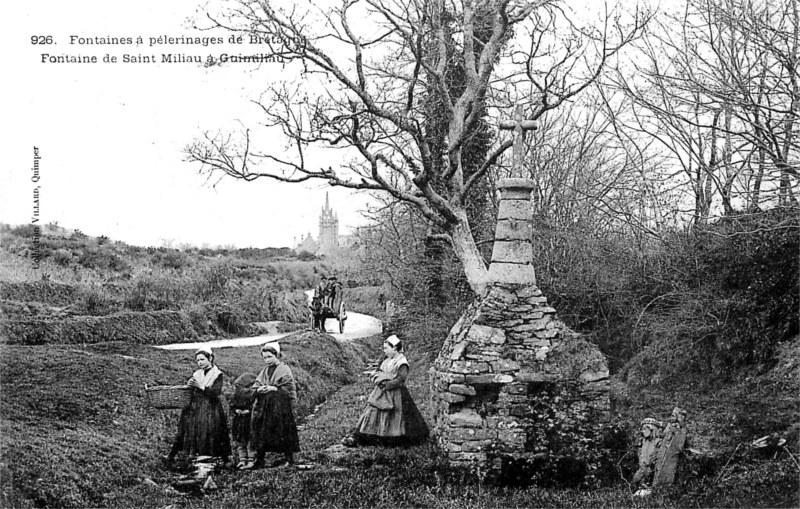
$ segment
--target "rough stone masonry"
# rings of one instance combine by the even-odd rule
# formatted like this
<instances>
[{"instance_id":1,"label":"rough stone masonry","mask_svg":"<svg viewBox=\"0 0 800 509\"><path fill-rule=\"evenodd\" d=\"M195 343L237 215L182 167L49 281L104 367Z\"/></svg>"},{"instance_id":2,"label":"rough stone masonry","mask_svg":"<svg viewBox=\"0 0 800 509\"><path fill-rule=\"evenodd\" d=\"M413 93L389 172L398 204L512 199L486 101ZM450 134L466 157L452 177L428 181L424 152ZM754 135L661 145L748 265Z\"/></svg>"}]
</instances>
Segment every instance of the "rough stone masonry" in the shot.
<instances>
[{"instance_id":1,"label":"rough stone masonry","mask_svg":"<svg viewBox=\"0 0 800 509\"><path fill-rule=\"evenodd\" d=\"M434 433L437 443L446 453L451 465L482 469L486 473L498 473L510 464L573 454L587 445L581 439L582 431L609 418L609 374L605 358L598 348L562 323L537 286L532 257L530 195L534 185L530 179L511 178L499 181L498 188L501 194L492 259L489 271L490 285L486 294L478 297L452 328L430 373L434 413Z\"/></svg>"}]
</instances>

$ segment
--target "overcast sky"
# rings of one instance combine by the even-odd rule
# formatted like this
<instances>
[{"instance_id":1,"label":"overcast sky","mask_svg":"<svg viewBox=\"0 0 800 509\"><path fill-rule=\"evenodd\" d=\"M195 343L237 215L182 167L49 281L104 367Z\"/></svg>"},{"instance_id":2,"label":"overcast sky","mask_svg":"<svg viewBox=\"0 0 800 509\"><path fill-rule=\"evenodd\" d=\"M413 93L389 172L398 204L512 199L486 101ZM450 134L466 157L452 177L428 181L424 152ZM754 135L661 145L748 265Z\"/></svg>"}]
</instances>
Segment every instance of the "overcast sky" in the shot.
<instances>
[{"instance_id":1,"label":"overcast sky","mask_svg":"<svg viewBox=\"0 0 800 509\"><path fill-rule=\"evenodd\" d=\"M160 245L165 238L177 243L265 247L291 246L294 238L310 232L317 236L317 220L327 192L340 218L340 234L365 221L359 213L368 197L320 184L301 186L267 181L243 182L225 178L213 187L197 171L198 167L184 161L183 148L203 131L238 127L237 121L247 122L258 118L258 110L249 100L256 99L267 81L288 72L281 64L241 64L207 68L194 64L138 64L121 62L123 54L150 56L176 52L198 55L234 49L229 46L218 49L172 45L149 47L148 37L208 36L213 34L192 30L188 19L198 14L198 0L144 0L133 2L88 0L17 2L8 4L2 34L5 62L2 129L5 154L0 171L0 223L29 224L33 213L33 187L40 185L40 222L58 221L61 226L140 245ZM62 64L41 62L41 54L116 55L120 62L113 64ZM70 37L144 37L143 46L95 46L70 44ZM40 149L40 181L36 184L30 181L34 145ZM52 35L56 45L32 45L30 37Z\"/></svg>"}]
</instances>

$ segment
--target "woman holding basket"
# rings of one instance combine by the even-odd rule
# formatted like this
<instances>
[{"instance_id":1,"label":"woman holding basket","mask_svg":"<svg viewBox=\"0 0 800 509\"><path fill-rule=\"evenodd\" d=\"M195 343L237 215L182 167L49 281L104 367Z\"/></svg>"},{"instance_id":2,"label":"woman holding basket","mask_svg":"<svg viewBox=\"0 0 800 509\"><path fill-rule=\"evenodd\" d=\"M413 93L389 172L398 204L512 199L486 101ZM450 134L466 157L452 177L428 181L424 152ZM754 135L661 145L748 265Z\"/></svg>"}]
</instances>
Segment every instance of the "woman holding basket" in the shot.
<instances>
[{"instance_id":1,"label":"woman holding basket","mask_svg":"<svg viewBox=\"0 0 800 509\"><path fill-rule=\"evenodd\" d=\"M429 429L405 384L409 371L409 363L403 352L403 343L395 334L384 340L383 349L385 357L378 370L368 373L372 376L373 389L367 400L367 405L356 426L356 430L341 442L346 446L369 445L392 446L403 446L419 444L428 438Z\"/></svg>"},{"instance_id":2,"label":"woman holding basket","mask_svg":"<svg viewBox=\"0 0 800 509\"><path fill-rule=\"evenodd\" d=\"M214 355L210 348L204 346L195 352L195 361L198 367L186 384L193 388L190 403L182 410L179 420L178 429L171 451L165 460L172 462L179 451L184 451L190 456L207 456L218 457L227 462L231 454L231 449L226 414L220 398L223 386L223 373L214 363Z\"/></svg>"}]
</instances>

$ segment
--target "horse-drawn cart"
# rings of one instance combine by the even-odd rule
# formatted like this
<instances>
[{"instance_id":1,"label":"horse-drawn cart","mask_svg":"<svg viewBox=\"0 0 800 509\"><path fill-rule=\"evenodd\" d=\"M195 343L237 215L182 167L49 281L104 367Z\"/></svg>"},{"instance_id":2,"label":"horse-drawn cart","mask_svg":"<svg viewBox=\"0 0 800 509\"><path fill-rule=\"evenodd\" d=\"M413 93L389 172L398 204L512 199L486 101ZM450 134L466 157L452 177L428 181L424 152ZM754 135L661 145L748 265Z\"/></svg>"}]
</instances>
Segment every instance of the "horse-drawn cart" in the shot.
<instances>
[{"instance_id":1,"label":"horse-drawn cart","mask_svg":"<svg viewBox=\"0 0 800 509\"><path fill-rule=\"evenodd\" d=\"M339 333L344 333L345 323L347 318L345 301L341 285L337 285L331 294L321 296L316 294L312 298L312 302L310 306L311 314L311 329L325 333L327 332L325 322L329 319L336 319L338 323Z\"/></svg>"}]
</instances>

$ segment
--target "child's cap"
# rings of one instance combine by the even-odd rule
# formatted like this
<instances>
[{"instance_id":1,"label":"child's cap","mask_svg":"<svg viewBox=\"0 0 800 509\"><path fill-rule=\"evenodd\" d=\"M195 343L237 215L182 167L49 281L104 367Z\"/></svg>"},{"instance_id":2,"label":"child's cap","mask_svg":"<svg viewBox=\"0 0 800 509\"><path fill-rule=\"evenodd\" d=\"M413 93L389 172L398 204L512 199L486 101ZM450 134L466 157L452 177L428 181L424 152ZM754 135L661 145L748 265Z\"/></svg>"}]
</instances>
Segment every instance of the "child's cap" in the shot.
<instances>
[{"instance_id":1,"label":"child's cap","mask_svg":"<svg viewBox=\"0 0 800 509\"><path fill-rule=\"evenodd\" d=\"M245 388L251 386L256 381L256 376L251 373L247 372L240 375L234 382L235 387Z\"/></svg>"}]
</instances>

